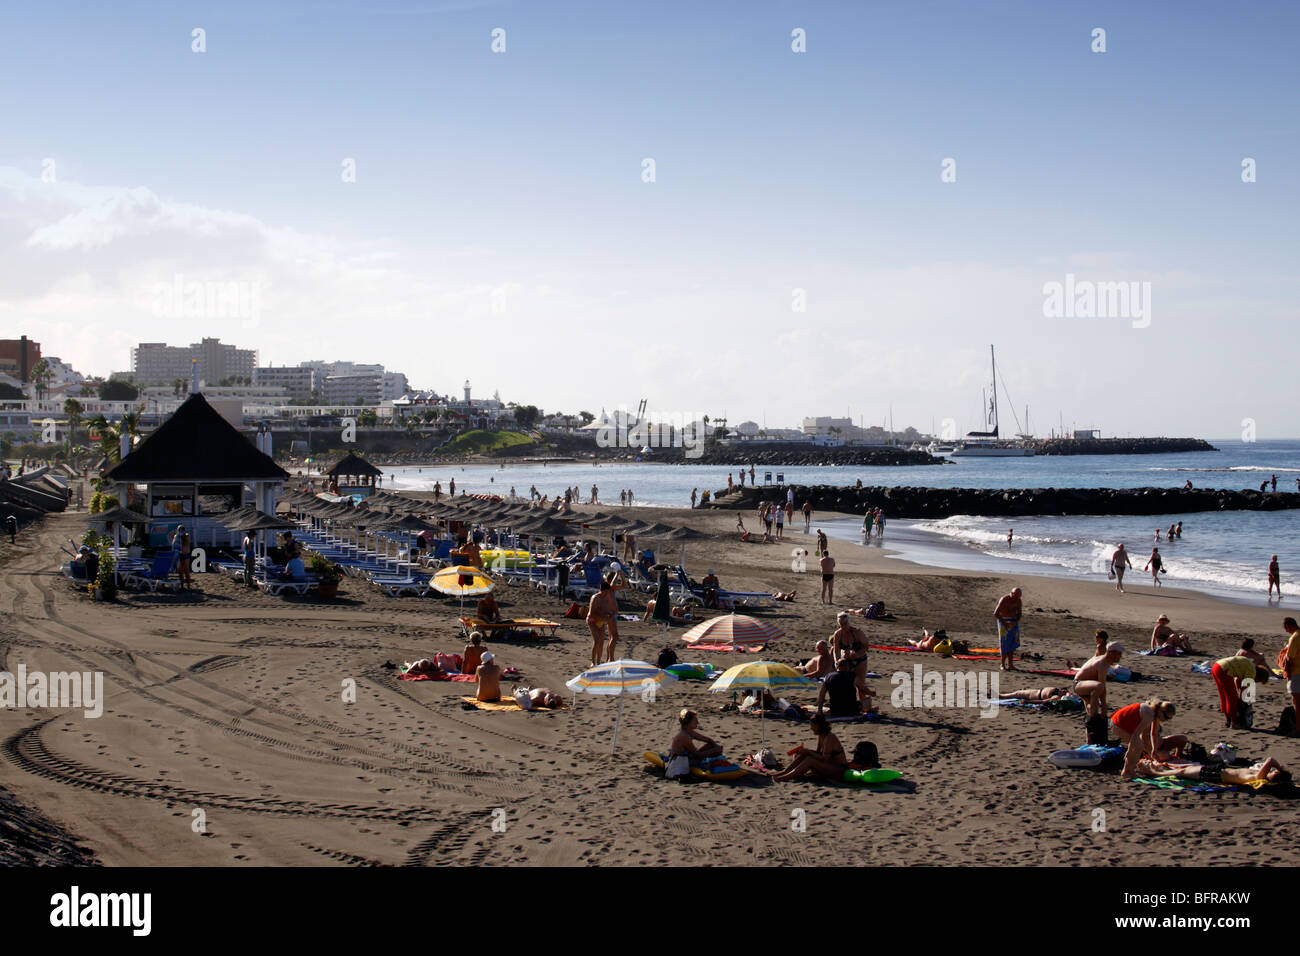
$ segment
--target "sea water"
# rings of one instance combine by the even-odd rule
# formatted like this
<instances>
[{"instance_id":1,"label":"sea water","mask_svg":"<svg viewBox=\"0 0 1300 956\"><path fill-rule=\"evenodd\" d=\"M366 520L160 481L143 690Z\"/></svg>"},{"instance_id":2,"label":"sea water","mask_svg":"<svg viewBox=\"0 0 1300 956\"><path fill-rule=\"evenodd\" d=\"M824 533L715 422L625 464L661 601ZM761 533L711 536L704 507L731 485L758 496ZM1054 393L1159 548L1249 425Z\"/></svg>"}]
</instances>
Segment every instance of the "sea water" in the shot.
<instances>
[{"instance_id":1,"label":"sea water","mask_svg":"<svg viewBox=\"0 0 1300 956\"><path fill-rule=\"evenodd\" d=\"M904 558L926 564L1010 573L1036 573L1106 579L1105 561L1118 542L1124 542L1136 567L1126 582L1151 584L1141 570L1156 545L1169 571L1161 577L1166 586L1199 590L1237 598L1264 594L1269 556L1278 553L1286 604L1300 600L1300 510L1271 512L1238 511L1140 516L993 518L958 516L937 520L887 519L884 545ZM993 488L1104 487L1181 487L1190 479L1196 488L1259 489L1260 482L1277 475L1279 491L1296 491L1300 470L1300 441L1212 441L1218 451L1161 455L1038 456L1030 458L961 458L942 466L873 467L851 466L755 466L758 485L771 473L771 500L784 500L784 490L774 487L777 473L789 484L862 485ZM459 491L507 495L512 485L525 499L532 485L549 498L576 484L585 502L594 483L604 504L617 506L620 489L632 489L637 505L687 508L692 489L715 491L726 487L728 471L737 479L743 452L737 452L738 467L636 463L590 463L404 466L386 470L386 490L428 490L439 480L445 490L453 477ZM832 537L861 546L860 520L816 521ZM1170 542L1153 540L1157 526L1163 539L1169 525L1183 520L1183 538ZM1007 531L1014 528L1013 543L1007 547Z\"/></svg>"}]
</instances>

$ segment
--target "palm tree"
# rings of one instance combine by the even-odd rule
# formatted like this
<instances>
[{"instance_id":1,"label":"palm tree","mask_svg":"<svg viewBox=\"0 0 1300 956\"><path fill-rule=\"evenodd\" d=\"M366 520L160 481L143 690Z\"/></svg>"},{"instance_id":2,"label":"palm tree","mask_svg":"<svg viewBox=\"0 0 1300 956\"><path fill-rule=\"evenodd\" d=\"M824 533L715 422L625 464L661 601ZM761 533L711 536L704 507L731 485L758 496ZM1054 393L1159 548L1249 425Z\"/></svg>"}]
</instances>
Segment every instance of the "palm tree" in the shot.
<instances>
[{"instance_id":1,"label":"palm tree","mask_svg":"<svg viewBox=\"0 0 1300 956\"><path fill-rule=\"evenodd\" d=\"M54 372L46 359L42 358L36 363L31 372L31 376L37 399L41 401L48 393L48 387L54 376Z\"/></svg>"},{"instance_id":2,"label":"palm tree","mask_svg":"<svg viewBox=\"0 0 1300 956\"><path fill-rule=\"evenodd\" d=\"M75 438L75 431L81 422L85 407L76 399L70 398L65 401L63 408L64 413L68 420L69 428L67 442L70 455Z\"/></svg>"},{"instance_id":3,"label":"palm tree","mask_svg":"<svg viewBox=\"0 0 1300 956\"><path fill-rule=\"evenodd\" d=\"M89 425L90 429L98 433L103 447L103 453L113 462L120 462L120 440L123 433L131 437L133 443L139 432L140 412L125 413L117 424L111 423L101 414L92 419Z\"/></svg>"}]
</instances>

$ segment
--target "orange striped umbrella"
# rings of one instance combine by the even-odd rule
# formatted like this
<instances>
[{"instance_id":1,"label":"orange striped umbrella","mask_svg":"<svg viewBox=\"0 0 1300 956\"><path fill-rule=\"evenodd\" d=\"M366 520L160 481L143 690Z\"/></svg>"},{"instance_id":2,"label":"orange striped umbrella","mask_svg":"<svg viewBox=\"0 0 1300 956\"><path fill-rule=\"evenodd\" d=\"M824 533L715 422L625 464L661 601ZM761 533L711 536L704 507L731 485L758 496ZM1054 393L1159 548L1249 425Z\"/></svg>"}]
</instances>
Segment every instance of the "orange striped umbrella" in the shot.
<instances>
[{"instance_id":1,"label":"orange striped umbrella","mask_svg":"<svg viewBox=\"0 0 1300 956\"><path fill-rule=\"evenodd\" d=\"M731 644L757 644L779 639L786 635L774 625L743 614L729 614L708 619L693 627L683 635L682 640L689 644L704 643Z\"/></svg>"}]
</instances>

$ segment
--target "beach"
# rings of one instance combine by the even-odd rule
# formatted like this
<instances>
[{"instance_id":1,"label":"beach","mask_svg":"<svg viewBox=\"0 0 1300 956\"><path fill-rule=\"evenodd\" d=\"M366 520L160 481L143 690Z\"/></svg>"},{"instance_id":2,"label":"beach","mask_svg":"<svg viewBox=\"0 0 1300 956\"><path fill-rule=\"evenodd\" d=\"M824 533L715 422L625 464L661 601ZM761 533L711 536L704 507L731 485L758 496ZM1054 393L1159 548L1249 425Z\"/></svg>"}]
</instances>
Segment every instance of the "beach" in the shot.
<instances>
[{"instance_id":1,"label":"beach","mask_svg":"<svg viewBox=\"0 0 1300 956\"><path fill-rule=\"evenodd\" d=\"M461 708L473 684L402 681L385 665L463 649L458 603L448 598L393 598L348 578L335 601L268 597L214 573L197 576L202 595L125 594L116 605L93 601L57 574L58 544L83 530L85 515L51 515L0 552L0 670L97 671L104 673L104 714L94 719L72 710L0 709L0 789L32 815L31 838L62 833L104 865L1014 865L1284 864L1300 833L1291 802L1268 793L1174 791L1120 780L1116 773L1056 769L1046 756L1085 743L1082 715L1003 707L990 719L975 709L898 707L890 700L892 674L923 668L997 673L997 660L965 661L918 653L869 652L881 720L835 727L846 748L869 739L907 784L878 791L837 783L667 782L642 759L643 750L666 751L680 707L691 707L733 760L760 748L759 719L718 709L730 695L710 695L706 683L670 683L652 701L625 699L617 755L610 755L616 700L566 694L563 683L588 665L592 643L583 621L564 620L556 642L536 645L487 641L503 666L518 667L524 684L564 692L569 711L503 713ZM1098 627L1131 650L1122 663L1159 681L1109 685L1111 709L1156 695L1177 704L1167 728L1208 746L1225 739L1247 757L1276 756L1287 768L1300 767L1300 740L1270 734L1286 701L1282 681L1261 687L1254 731L1223 730L1212 678L1191 672L1191 661L1227 656L1249 635L1270 661L1283 642L1280 618L1295 611L1229 602L1190 591L1153 592L1147 577L1135 571L1123 596L1103 581L992 574L907 564L879 549L833 540L836 608L819 603L815 561L803 575L791 571L791 550L814 542L792 527L779 544L740 543L735 512L604 507L609 511L714 533L686 547L692 577L714 568L726 589L797 591L797 599L759 612L787 634L758 655L690 652L671 628L667 639L682 661L705 660L724 669L739 659L802 661L834 630L836 609L884 601L890 620L855 622L874 644L897 645L939 627L976 647L995 646L992 607L1013 585L1025 588L1022 653L1042 656L1018 666L1052 669L1090 657ZM560 618L569 603L522 586L497 589L504 615ZM1139 657L1161 612L1204 653L1191 658ZM618 656L653 661L665 641L658 624L623 622ZM778 755L813 740L807 724L766 720L767 743ZM1002 691L1067 683L1055 676L1001 674ZM816 691L786 693L793 702L814 703ZM623 608L645 606L638 593ZM675 562L680 545L660 555Z\"/></svg>"}]
</instances>

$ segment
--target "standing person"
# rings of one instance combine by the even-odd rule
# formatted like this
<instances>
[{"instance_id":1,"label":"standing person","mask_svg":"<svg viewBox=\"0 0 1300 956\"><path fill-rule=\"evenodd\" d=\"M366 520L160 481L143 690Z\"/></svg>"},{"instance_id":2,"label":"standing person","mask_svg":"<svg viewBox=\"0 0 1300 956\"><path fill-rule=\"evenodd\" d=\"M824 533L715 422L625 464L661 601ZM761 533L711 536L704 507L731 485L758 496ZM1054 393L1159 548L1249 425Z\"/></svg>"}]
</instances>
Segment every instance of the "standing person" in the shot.
<instances>
[{"instance_id":1,"label":"standing person","mask_svg":"<svg viewBox=\"0 0 1300 956\"><path fill-rule=\"evenodd\" d=\"M1287 692L1290 696L1295 713L1300 715L1300 627L1294 617L1286 617L1282 625L1289 639L1283 650L1282 669L1287 679ZM1300 726L1298 726L1293 735L1300 735Z\"/></svg>"},{"instance_id":2,"label":"standing person","mask_svg":"<svg viewBox=\"0 0 1300 956\"><path fill-rule=\"evenodd\" d=\"M1159 575L1163 567L1162 559L1157 548L1153 547L1152 554L1143 570L1150 570L1153 578L1154 587L1162 587Z\"/></svg>"},{"instance_id":3,"label":"standing person","mask_svg":"<svg viewBox=\"0 0 1300 956\"><path fill-rule=\"evenodd\" d=\"M1013 542L1014 530L1013 528L1009 528L1007 536L1007 544L1008 548L1012 547Z\"/></svg>"},{"instance_id":4,"label":"standing person","mask_svg":"<svg viewBox=\"0 0 1300 956\"><path fill-rule=\"evenodd\" d=\"M749 470L749 475L750 483L751 487L755 484L755 469L751 463Z\"/></svg>"},{"instance_id":5,"label":"standing person","mask_svg":"<svg viewBox=\"0 0 1300 956\"><path fill-rule=\"evenodd\" d=\"M626 490L620 490L620 504L625 507L627 503L627 494Z\"/></svg>"},{"instance_id":6,"label":"standing person","mask_svg":"<svg viewBox=\"0 0 1300 956\"><path fill-rule=\"evenodd\" d=\"M818 554L822 554L828 550L828 541L827 537L821 529L818 529L817 534L816 551Z\"/></svg>"},{"instance_id":7,"label":"standing person","mask_svg":"<svg viewBox=\"0 0 1300 956\"><path fill-rule=\"evenodd\" d=\"M772 531L774 518L773 514L774 506L770 503L763 506L763 517L765 529L768 537L770 537Z\"/></svg>"},{"instance_id":8,"label":"standing person","mask_svg":"<svg viewBox=\"0 0 1300 956\"><path fill-rule=\"evenodd\" d=\"M1172 522L1166 533L1166 540L1170 542L1174 541L1176 536L1176 527Z\"/></svg>"},{"instance_id":9,"label":"standing person","mask_svg":"<svg viewBox=\"0 0 1300 956\"><path fill-rule=\"evenodd\" d=\"M819 565L822 578L821 596L823 604L833 604L833 590L835 561L829 554L828 550L822 550Z\"/></svg>"},{"instance_id":10,"label":"standing person","mask_svg":"<svg viewBox=\"0 0 1300 956\"><path fill-rule=\"evenodd\" d=\"M1107 717L1107 706L1106 683L1110 667L1119 663L1124 651L1123 646L1115 642L1107 643L1104 653L1096 655L1083 664L1076 672L1074 692L1084 703L1086 716L1090 719L1100 716Z\"/></svg>"},{"instance_id":11,"label":"standing person","mask_svg":"<svg viewBox=\"0 0 1300 956\"><path fill-rule=\"evenodd\" d=\"M792 522L794 509L794 495L793 488L787 488L787 493L785 509L786 513L786 520Z\"/></svg>"},{"instance_id":12,"label":"standing person","mask_svg":"<svg viewBox=\"0 0 1300 956\"><path fill-rule=\"evenodd\" d=\"M1161 534L1161 530L1158 526L1154 532L1154 540L1159 543L1162 539Z\"/></svg>"},{"instance_id":13,"label":"standing person","mask_svg":"<svg viewBox=\"0 0 1300 956\"><path fill-rule=\"evenodd\" d=\"M873 519L873 513L869 508L864 514L862 526L862 533L865 540L870 541Z\"/></svg>"},{"instance_id":14,"label":"standing person","mask_svg":"<svg viewBox=\"0 0 1300 956\"><path fill-rule=\"evenodd\" d=\"M847 662L850 666L861 703L863 712L870 710L870 697L866 682L868 641L864 632L850 624L848 612L840 612L837 616L837 630L831 635L830 642L838 666L842 666ZM842 716L836 713L831 716Z\"/></svg>"},{"instance_id":15,"label":"standing person","mask_svg":"<svg viewBox=\"0 0 1300 956\"><path fill-rule=\"evenodd\" d=\"M11 514L6 517L6 529L10 536L11 540L11 545L15 543L16 539L16 535L18 528L18 523L15 515Z\"/></svg>"},{"instance_id":16,"label":"standing person","mask_svg":"<svg viewBox=\"0 0 1300 956\"><path fill-rule=\"evenodd\" d=\"M733 489L733 475L729 471L727 479L727 488L729 494Z\"/></svg>"},{"instance_id":17,"label":"standing person","mask_svg":"<svg viewBox=\"0 0 1300 956\"><path fill-rule=\"evenodd\" d=\"M1020 645L1019 636L1019 628L1022 615L1022 588L1016 587L1000 599L995 608L995 619L997 623L1001 658L1000 669L1010 671L1015 669L1013 665L1013 655Z\"/></svg>"},{"instance_id":18,"label":"standing person","mask_svg":"<svg viewBox=\"0 0 1300 956\"><path fill-rule=\"evenodd\" d=\"M1181 539L1181 535L1183 522L1181 520L1177 522L1175 529L1177 539Z\"/></svg>"},{"instance_id":19,"label":"standing person","mask_svg":"<svg viewBox=\"0 0 1300 956\"><path fill-rule=\"evenodd\" d=\"M698 492L698 488L693 488L690 497L692 510L694 510L696 507Z\"/></svg>"},{"instance_id":20,"label":"standing person","mask_svg":"<svg viewBox=\"0 0 1300 956\"><path fill-rule=\"evenodd\" d=\"M246 532L242 545L242 553L243 557L245 586L249 588L257 588L255 576L256 531L251 529Z\"/></svg>"},{"instance_id":21,"label":"standing person","mask_svg":"<svg viewBox=\"0 0 1300 956\"><path fill-rule=\"evenodd\" d=\"M608 630L608 644L604 659L612 663L618 636L617 624L618 608L616 591L626 587L626 580L622 572L618 571L604 576L598 592L590 598L587 620L593 639L592 663L594 667L601 663L604 632Z\"/></svg>"},{"instance_id":22,"label":"standing person","mask_svg":"<svg viewBox=\"0 0 1300 956\"><path fill-rule=\"evenodd\" d=\"M1116 590L1124 594L1124 589L1122 583L1125 570L1132 568L1131 560L1126 552L1124 544L1120 542L1110 558L1110 568L1112 576L1116 578Z\"/></svg>"},{"instance_id":23,"label":"standing person","mask_svg":"<svg viewBox=\"0 0 1300 956\"><path fill-rule=\"evenodd\" d=\"M171 538L172 549L176 554L176 564L180 585L182 590L192 587L192 577L190 571L191 564L192 540L189 534L183 525L178 525Z\"/></svg>"},{"instance_id":24,"label":"standing person","mask_svg":"<svg viewBox=\"0 0 1300 956\"><path fill-rule=\"evenodd\" d=\"M455 482L454 477L449 481L449 495L454 497L455 493Z\"/></svg>"},{"instance_id":25,"label":"standing person","mask_svg":"<svg viewBox=\"0 0 1300 956\"><path fill-rule=\"evenodd\" d=\"M776 534L775 536L778 541L782 539L784 526L786 515L785 509L776 506L775 511Z\"/></svg>"},{"instance_id":26,"label":"standing person","mask_svg":"<svg viewBox=\"0 0 1300 956\"><path fill-rule=\"evenodd\" d=\"M633 490L629 488L628 491L628 503L630 507L634 502L634 497Z\"/></svg>"},{"instance_id":27,"label":"standing person","mask_svg":"<svg viewBox=\"0 0 1300 956\"><path fill-rule=\"evenodd\" d=\"M1268 567L1268 598L1271 602L1274 587L1276 587L1278 600L1280 601L1282 597L1280 587L1280 569L1276 553L1272 557Z\"/></svg>"},{"instance_id":28,"label":"standing person","mask_svg":"<svg viewBox=\"0 0 1300 956\"><path fill-rule=\"evenodd\" d=\"M590 503L594 505L599 504L598 489L597 485L593 483L591 490L591 498Z\"/></svg>"},{"instance_id":29,"label":"standing person","mask_svg":"<svg viewBox=\"0 0 1300 956\"><path fill-rule=\"evenodd\" d=\"M882 509L877 509L876 525L877 531L877 536L879 540L883 540L886 518L885 514Z\"/></svg>"},{"instance_id":30,"label":"standing person","mask_svg":"<svg viewBox=\"0 0 1300 956\"><path fill-rule=\"evenodd\" d=\"M1240 728L1241 722L1241 690L1243 681L1252 679L1261 684L1267 682L1270 672L1247 657L1234 655L1217 661L1211 666L1211 673L1219 693L1220 709L1225 716L1225 729Z\"/></svg>"},{"instance_id":31,"label":"standing person","mask_svg":"<svg viewBox=\"0 0 1300 956\"><path fill-rule=\"evenodd\" d=\"M812 508L810 499L806 499L802 507L802 511L805 523L804 535L808 534L810 530L811 519L812 515Z\"/></svg>"},{"instance_id":32,"label":"standing person","mask_svg":"<svg viewBox=\"0 0 1300 956\"><path fill-rule=\"evenodd\" d=\"M1271 489L1274 493L1277 491L1277 484L1278 480L1276 474L1271 475Z\"/></svg>"}]
</instances>

